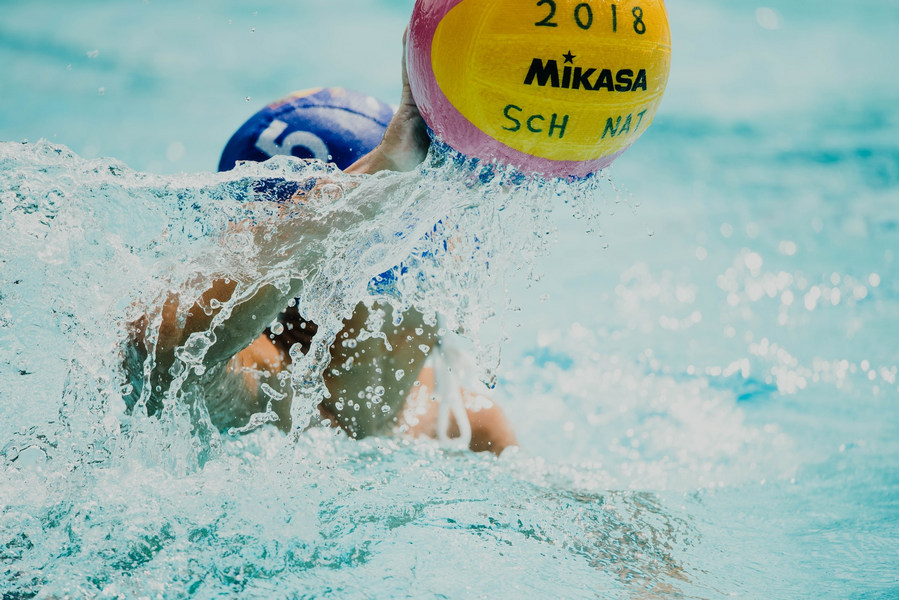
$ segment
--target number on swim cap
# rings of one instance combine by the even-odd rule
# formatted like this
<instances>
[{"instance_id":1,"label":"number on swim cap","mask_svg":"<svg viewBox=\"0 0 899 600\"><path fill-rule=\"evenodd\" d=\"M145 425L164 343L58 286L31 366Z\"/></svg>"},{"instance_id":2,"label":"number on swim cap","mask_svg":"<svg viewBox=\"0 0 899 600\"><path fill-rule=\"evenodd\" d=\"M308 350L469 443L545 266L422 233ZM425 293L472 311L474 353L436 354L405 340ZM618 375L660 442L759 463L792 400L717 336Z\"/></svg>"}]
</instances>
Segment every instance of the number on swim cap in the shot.
<instances>
[{"instance_id":1,"label":"number on swim cap","mask_svg":"<svg viewBox=\"0 0 899 600\"><path fill-rule=\"evenodd\" d=\"M302 158L315 158L331 162L344 169L377 146L393 114L393 108L369 95L343 88L317 88L295 92L270 104L249 118L233 135L223 151L218 170L232 170L238 161L264 161L275 155L292 155Z\"/></svg>"},{"instance_id":2,"label":"number on swim cap","mask_svg":"<svg viewBox=\"0 0 899 600\"><path fill-rule=\"evenodd\" d=\"M256 148L265 153L270 157L277 155L294 155L295 148L305 148L312 157L324 161L329 161L329 153L327 145L321 138L308 131L295 131L289 134L278 144L277 138L287 129L288 123L275 119L259 136L255 144Z\"/></svg>"}]
</instances>

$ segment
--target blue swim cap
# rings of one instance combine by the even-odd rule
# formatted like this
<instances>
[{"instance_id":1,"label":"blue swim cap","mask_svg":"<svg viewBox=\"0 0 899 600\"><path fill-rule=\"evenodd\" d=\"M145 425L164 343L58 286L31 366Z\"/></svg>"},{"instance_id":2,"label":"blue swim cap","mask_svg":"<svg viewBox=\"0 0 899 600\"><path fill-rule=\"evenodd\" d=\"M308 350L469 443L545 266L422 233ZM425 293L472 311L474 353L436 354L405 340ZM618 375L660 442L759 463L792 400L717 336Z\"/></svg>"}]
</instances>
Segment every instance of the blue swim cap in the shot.
<instances>
[{"instance_id":1,"label":"blue swim cap","mask_svg":"<svg viewBox=\"0 0 899 600\"><path fill-rule=\"evenodd\" d=\"M343 88L314 88L293 93L263 108L242 125L231 138L223 151L218 171L232 170L238 161L265 161L277 154L292 155L301 158L315 158L335 163L339 169L344 169L372 150L379 144L394 113L393 108L371 96ZM256 198L277 201L289 199L298 189L300 184L275 178L256 181L253 187ZM383 294L392 292L399 277L409 269L403 263L372 279L369 285L371 292Z\"/></svg>"},{"instance_id":2,"label":"blue swim cap","mask_svg":"<svg viewBox=\"0 0 899 600\"><path fill-rule=\"evenodd\" d=\"M275 155L291 155L301 158L314 158L333 163L340 169L344 169L376 147L380 141L394 112L390 106L369 95L342 88L317 88L296 92L263 108L242 125L229 141L223 151L218 170L225 171L232 169L238 161L264 161Z\"/></svg>"}]
</instances>

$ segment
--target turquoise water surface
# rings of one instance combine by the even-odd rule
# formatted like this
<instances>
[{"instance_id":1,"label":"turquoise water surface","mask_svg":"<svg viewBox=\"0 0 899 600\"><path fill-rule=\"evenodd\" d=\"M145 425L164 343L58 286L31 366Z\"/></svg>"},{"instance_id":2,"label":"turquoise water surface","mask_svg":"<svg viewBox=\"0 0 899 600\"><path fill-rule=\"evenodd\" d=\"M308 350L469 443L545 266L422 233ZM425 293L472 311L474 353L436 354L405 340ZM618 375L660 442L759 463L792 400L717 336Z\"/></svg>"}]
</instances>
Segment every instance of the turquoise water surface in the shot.
<instances>
[{"instance_id":1,"label":"turquoise water surface","mask_svg":"<svg viewBox=\"0 0 899 600\"><path fill-rule=\"evenodd\" d=\"M599 181L572 189L534 185L508 196L496 184L467 190L454 167L433 162L424 172L363 184L371 196L395 190L373 220L329 238L330 249L315 257L340 284L319 298L322 323L365 293L366 274L405 258L418 239L394 240L392 231L428 232L433 221L448 214L472 236L472 261L438 260L440 278L424 278L424 292L403 288L401 296L444 311L483 339L485 368L497 372L496 396L514 423L523 448L494 458L391 437L356 441L315 428L292 440L266 428L238 438L192 429L186 415L137 420L124 414L119 366L123 322L161 294L224 265L275 282L314 256L309 246L290 247L297 262L277 265L220 236L233 220L273 218L237 200L256 177L275 175L302 180L321 172L286 160L218 176L211 173L230 134L259 107L297 88L342 84L395 103L398 97L400 40L412 1L38 2L7 0L0 23L0 373L0 598L239 597L312 598L899 598L899 151L898 4L894 1L739 3L687 0L669 3L674 55L669 88L652 128Z\"/></svg>"}]
</instances>

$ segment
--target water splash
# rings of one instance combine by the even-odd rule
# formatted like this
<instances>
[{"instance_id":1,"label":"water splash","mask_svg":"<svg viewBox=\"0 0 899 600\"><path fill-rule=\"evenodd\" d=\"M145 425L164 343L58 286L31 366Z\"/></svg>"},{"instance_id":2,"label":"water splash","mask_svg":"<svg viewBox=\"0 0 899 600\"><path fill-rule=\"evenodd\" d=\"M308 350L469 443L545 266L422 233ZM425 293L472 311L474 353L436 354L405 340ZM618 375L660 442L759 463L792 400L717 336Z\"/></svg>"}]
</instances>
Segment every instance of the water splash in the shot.
<instances>
[{"instance_id":1,"label":"water splash","mask_svg":"<svg viewBox=\"0 0 899 600\"><path fill-rule=\"evenodd\" d=\"M329 361L328 349L358 302L391 304L396 315L413 306L432 322L441 313L448 329L462 331L476 341L486 381L495 377L508 302L503 282L510 271L533 269L533 259L548 250L555 232L548 216L561 195L591 220L603 180L595 178L573 186L527 178L494 165L481 165L437 148L417 173L351 177L329 166L279 157L263 164L245 164L228 173L162 177L134 172L112 159L85 161L64 148L43 142L36 144L3 144L0 158L3 174L3 284L2 314L10 327L4 352L13 388L35 389L15 379L39 371L57 379L40 386L45 404L34 403L10 418L10 430L38 432L66 445L63 455L103 456L127 446L147 459L189 468L220 443L200 403L189 401L188 375L203 369L202 360L216 340L213 328L227 319L234 307L267 285L286 291L294 281L302 282L296 302L319 329L307 354L296 352L291 384L302 402L293 402L293 422L306 423L326 392L321 377ZM126 416L120 399L140 383L122 380L120 365L125 325L146 314L148 343L155 344L165 299L175 297L188 305L221 276L237 282L233 297L221 305L208 331L195 333L177 350L173 384L164 393L170 399L160 420L142 417L151 389L145 384L134 414ZM373 278L393 268L390 285L371 285ZM304 190L302 200L285 202L288 190ZM145 382L154 368L152 351L143 366ZM47 414L59 415L48 430ZM123 422L132 435L120 438ZM255 419L265 421L272 415L261 412Z\"/></svg>"},{"instance_id":2,"label":"water splash","mask_svg":"<svg viewBox=\"0 0 899 600\"><path fill-rule=\"evenodd\" d=\"M807 264L788 266L760 246L709 248L702 258L691 239L669 249L679 270L654 267L627 256L611 284L582 282L577 291L596 314L587 326L536 324L537 346L502 376L503 401L513 406L525 451L495 459L442 449L431 442L376 438L358 443L333 430L314 428L292 439L264 426L236 439L213 428L188 379L175 380L175 398L157 417L124 409L130 383L120 373L125 323L146 313L158 323L158 306L172 294L192 301L214 278L226 275L237 281L236 298L250 296L259 285L304 280L297 302L324 332L294 372L296 421L307 418L321 390L321 369L342 318L359 300L447 315L445 324L477 340L483 379L493 377L502 340L518 317L505 289L514 275L532 282L541 276L534 261L554 243L559 224L551 212L574 212L591 229L623 205L599 178L574 190L435 154L418 174L348 177L322 165L282 159L225 173L160 177L137 173L112 160L84 161L62 148L42 143L0 145L0 338L3 445L0 450L0 550L3 586L20 595L113 596L144 593L159 580L159 593L180 597L304 590L311 596L360 596L372 580L384 596L424 587L432 594L501 596L509 590L490 573L515 573L515 585L547 595L625 597L643 595L717 597L736 583L730 570L751 568L719 560L734 545L729 528L738 526L754 550L789 546L795 521L760 541L752 524L771 517L751 504L775 499L802 512L813 473L801 465L828 459L832 435L817 441L790 438L788 402L804 402L836 416L846 390L883 391L853 412L861 429L895 389L895 365L886 348L847 347L840 336L818 337L819 347L807 349L799 342L842 310L866 319L895 305L886 270L828 272L820 278ZM197 368L212 339L203 331L181 348L177 377ZM825 492L840 465L880 451L883 445L846 443L834 465L822 467ZM301 205L278 203L284 191L323 182ZM236 426L249 429L272 416L265 410ZM372 284L372 277L401 262L394 278ZM451 575L462 563L474 571L469 582ZM680 256L694 256L704 264L691 272ZM268 409L283 401L273 388ZM784 244L783 257L799 252Z\"/></svg>"},{"instance_id":3,"label":"water splash","mask_svg":"<svg viewBox=\"0 0 899 600\"><path fill-rule=\"evenodd\" d=\"M160 593L179 596L258 592L286 585L314 590L329 581L351 590L350 573L435 572L442 568L439 560L401 558L397 548L377 548L377 538L390 530L410 540L443 531L449 544L480 538L479 555L498 566L505 560L497 550L512 544L519 556L552 552L577 582L587 576L613 591L619 580L675 563L671 548L691 531L648 496L577 491L583 485L527 459L502 464L465 453L446 454L431 443L378 439L358 444L328 429L310 430L292 442L269 428L224 443L192 396L186 373L197 367L214 340L210 332L195 333L179 350L171 398L181 398L152 419L138 409L127 415L122 398L130 390L120 374L125 323L146 314L158 332L161 302L173 294L193 300L215 277L228 276L238 282L234 298L221 306L220 316L263 285L285 286L292 278L305 283L296 301L323 332L293 374L293 386L303 399L293 417L308 417L322 392L321 374L328 347L357 301L377 301L446 316L446 325L478 340L488 379L498 360L506 302L504 280L510 270L529 270L554 239L549 213L563 188L435 154L418 174L348 177L324 165L285 160L243 166L229 173L160 177L137 173L111 160L85 161L58 146L2 144L2 290L4 395L34 400L2 404L4 431L13 440L5 445L0 506L21 508L0 513L4 559L15 568L4 572L4 583L18 595L147 594L149 579L161 582ZM297 205L259 197L260 184L274 179L317 190ZM373 277L402 261L404 268L390 287L369 285ZM433 579L434 589L453 590L459 585L442 576ZM659 523L635 526L635 514L655 514ZM602 181L583 183L580 194L595 195ZM642 536L655 530L668 532L662 545ZM567 195L586 214L589 198L577 199ZM546 501L527 510L535 493ZM408 585L410 575L397 575L397 585ZM492 488L487 500L476 490ZM549 593L546 581L533 584Z\"/></svg>"}]
</instances>

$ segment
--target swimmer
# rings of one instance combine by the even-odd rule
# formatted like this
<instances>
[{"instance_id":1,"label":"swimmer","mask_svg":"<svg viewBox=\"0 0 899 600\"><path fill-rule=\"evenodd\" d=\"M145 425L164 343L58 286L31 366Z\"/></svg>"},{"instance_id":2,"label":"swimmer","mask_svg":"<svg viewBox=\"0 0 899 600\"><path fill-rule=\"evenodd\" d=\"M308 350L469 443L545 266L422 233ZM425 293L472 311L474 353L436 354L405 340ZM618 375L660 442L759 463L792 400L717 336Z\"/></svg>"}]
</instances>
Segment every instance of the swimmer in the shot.
<instances>
[{"instance_id":1,"label":"swimmer","mask_svg":"<svg viewBox=\"0 0 899 600\"><path fill-rule=\"evenodd\" d=\"M472 450L499 453L518 442L501 408L482 392L458 388L453 377L444 378L450 370L433 368L440 360L434 348L440 343L435 325L426 323L421 313L412 309L403 315L401 326L393 327L392 307L376 305L370 309L361 303L344 325L330 349L330 365L325 371L325 383L330 395L318 408L322 416L355 438L394 433L442 438L463 436ZM221 430L245 425L251 415L264 412L270 398L265 389L281 390L291 363L290 348L298 343L303 354L308 352L318 327L302 318L297 308L290 306L297 289L282 291L270 285L260 288L252 297L234 306L230 317L214 330L216 340L203 358L204 374L191 374L191 383L199 387L213 424ZM130 324L124 366L133 389L125 401L132 409L148 384L151 391L145 409L152 414L163 406L157 390L167 390L173 378L169 371L176 361L176 352L193 332L208 331L217 312L209 306L229 301L237 286L235 280L219 279L195 301L182 304L176 294L164 302L155 346L146 338L150 320L147 315ZM345 173L356 174L413 170L424 160L431 142L408 85L404 60L402 101L377 146L344 169ZM381 406L357 410L339 399L360 397L360 392L380 386L385 388ZM272 402L279 428L290 431L292 425L288 401ZM360 336L373 310L381 313L383 337ZM455 395L462 400L448 415L436 393L439 389L447 399ZM284 330L276 335L266 335L260 327L280 317ZM144 364L151 351L155 360L149 381L145 381ZM340 342L351 339L356 341L354 349ZM352 368L343 368L352 354Z\"/></svg>"}]
</instances>

